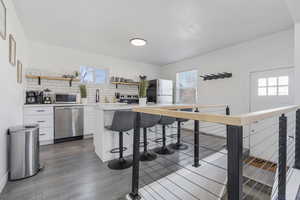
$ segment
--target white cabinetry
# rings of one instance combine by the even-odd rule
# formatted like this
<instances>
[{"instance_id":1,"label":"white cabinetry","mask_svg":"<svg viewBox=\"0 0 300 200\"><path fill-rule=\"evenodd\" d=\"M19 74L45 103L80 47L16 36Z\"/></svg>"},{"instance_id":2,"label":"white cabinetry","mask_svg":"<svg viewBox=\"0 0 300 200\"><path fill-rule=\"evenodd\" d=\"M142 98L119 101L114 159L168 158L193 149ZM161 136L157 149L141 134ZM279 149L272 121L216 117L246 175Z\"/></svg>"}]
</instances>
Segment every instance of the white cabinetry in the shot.
<instances>
[{"instance_id":1,"label":"white cabinetry","mask_svg":"<svg viewBox=\"0 0 300 200\"><path fill-rule=\"evenodd\" d=\"M96 112L96 106L92 105L85 105L84 108L84 133L85 137L93 136L96 132L96 125L97 121Z\"/></svg>"},{"instance_id":2,"label":"white cabinetry","mask_svg":"<svg viewBox=\"0 0 300 200\"><path fill-rule=\"evenodd\" d=\"M38 124L40 128L40 144L42 145L49 144L53 144L54 138L54 120L53 107L51 106L45 106L31 107L29 106L24 108L24 123L27 124Z\"/></svg>"}]
</instances>

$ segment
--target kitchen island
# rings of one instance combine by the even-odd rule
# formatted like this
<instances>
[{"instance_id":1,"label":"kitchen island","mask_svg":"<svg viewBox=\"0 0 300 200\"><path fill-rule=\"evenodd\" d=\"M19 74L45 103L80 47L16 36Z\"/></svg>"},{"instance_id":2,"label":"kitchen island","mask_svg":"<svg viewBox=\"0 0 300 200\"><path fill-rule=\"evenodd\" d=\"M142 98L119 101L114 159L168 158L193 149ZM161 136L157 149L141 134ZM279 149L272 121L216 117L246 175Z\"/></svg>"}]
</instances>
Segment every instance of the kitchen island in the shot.
<instances>
[{"instance_id":1,"label":"kitchen island","mask_svg":"<svg viewBox=\"0 0 300 200\"><path fill-rule=\"evenodd\" d=\"M115 111L120 110L130 110L134 108L141 107L137 104L132 105L124 104L100 104L96 107L95 107L97 115L97 125L96 132L94 135L94 141L95 151L99 158L104 162L106 162L116 158L118 158L119 154L115 154L111 153L111 150L118 147L119 141L118 133L109 130L104 127L111 125L113 117ZM162 128L160 125L156 125L155 127L148 129L148 145L149 149L153 149L153 148L161 146L161 139L162 135L161 132ZM124 152L124 156L132 155L133 137L133 129L123 134L124 147L128 149ZM174 142L176 142L176 122L172 126L168 126L166 129L167 140L167 144ZM145 107L157 107L163 105L148 105ZM143 134L141 134L141 141L143 141ZM142 150L142 143L141 145L141 152Z\"/></svg>"},{"instance_id":2,"label":"kitchen island","mask_svg":"<svg viewBox=\"0 0 300 200\"><path fill-rule=\"evenodd\" d=\"M42 145L53 144L55 135L54 126L54 108L57 106L83 106L84 110L84 132L83 134L84 138L94 137L94 146L97 155L104 163L113 159L118 158L119 154L115 153L116 154L111 153L111 150L119 146L119 140L118 133L106 129L105 127L111 125L115 111L120 110L132 110L133 108L144 107L137 104L113 103L94 103L90 104L48 104L28 105L24 105L24 123L32 123L39 124L40 128L40 144ZM147 137L148 139L148 148L151 149L162 146L162 127L160 124L148 129ZM225 137L225 127L221 125L211 124L212 123L201 122L200 131L218 136ZM124 153L124 157L132 154L133 136L133 130L123 133L124 145L127 149ZM170 126L166 126L167 144L176 142L177 127L177 123L175 123ZM183 124L182 128L193 130L194 124L192 120L191 120ZM225 114L225 106L221 107L216 107L218 114ZM145 107L155 107L166 106L159 104L152 105L148 105ZM140 141L143 141L143 135L141 130L141 136ZM207 112L208 110L200 109L200 112ZM143 149L143 144L141 144L141 152ZM178 104L174 105L168 105L171 106L178 106Z\"/></svg>"}]
</instances>

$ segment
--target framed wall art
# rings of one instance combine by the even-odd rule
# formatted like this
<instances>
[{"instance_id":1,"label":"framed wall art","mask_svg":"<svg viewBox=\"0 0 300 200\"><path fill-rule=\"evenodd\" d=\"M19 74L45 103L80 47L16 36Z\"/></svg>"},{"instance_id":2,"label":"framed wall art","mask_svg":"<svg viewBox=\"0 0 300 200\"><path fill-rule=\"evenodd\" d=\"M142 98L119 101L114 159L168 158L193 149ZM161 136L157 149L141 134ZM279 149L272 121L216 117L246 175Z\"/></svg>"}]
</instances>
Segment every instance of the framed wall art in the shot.
<instances>
[{"instance_id":1,"label":"framed wall art","mask_svg":"<svg viewBox=\"0 0 300 200\"><path fill-rule=\"evenodd\" d=\"M17 63L17 83L21 84L22 82L23 68L22 64L20 60L18 60Z\"/></svg>"},{"instance_id":2,"label":"framed wall art","mask_svg":"<svg viewBox=\"0 0 300 200\"><path fill-rule=\"evenodd\" d=\"M11 65L15 66L16 64L16 42L13 36L10 33L9 38L9 61L11 64Z\"/></svg>"},{"instance_id":3,"label":"framed wall art","mask_svg":"<svg viewBox=\"0 0 300 200\"><path fill-rule=\"evenodd\" d=\"M3 0L0 0L0 36L4 41L6 38L6 8L4 4Z\"/></svg>"}]
</instances>

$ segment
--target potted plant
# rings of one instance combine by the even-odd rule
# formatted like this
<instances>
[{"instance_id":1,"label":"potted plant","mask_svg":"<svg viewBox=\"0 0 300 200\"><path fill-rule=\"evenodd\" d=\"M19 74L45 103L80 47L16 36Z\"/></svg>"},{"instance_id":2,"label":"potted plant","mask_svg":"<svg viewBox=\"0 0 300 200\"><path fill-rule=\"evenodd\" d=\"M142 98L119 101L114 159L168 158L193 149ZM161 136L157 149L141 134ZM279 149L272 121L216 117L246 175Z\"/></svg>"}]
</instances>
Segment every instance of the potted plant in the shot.
<instances>
[{"instance_id":1,"label":"potted plant","mask_svg":"<svg viewBox=\"0 0 300 200\"><path fill-rule=\"evenodd\" d=\"M140 76L139 91L139 104L142 106L146 106L147 102L147 97L148 81L145 79L148 77L144 76Z\"/></svg>"},{"instance_id":2,"label":"potted plant","mask_svg":"<svg viewBox=\"0 0 300 200\"><path fill-rule=\"evenodd\" d=\"M87 92L86 85L80 85L79 88L80 88L81 102L83 104L87 104Z\"/></svg>"},{"instance_id":3,"label":"potted plant","mask_svg":"<svg viewBox=\"0 0 300 200\"><path fill-rule=\"evenodd\" d=\"M80 75L79 71L74 71L74 77L77 78L80 76Z\"/></svg>"}]
</instances>

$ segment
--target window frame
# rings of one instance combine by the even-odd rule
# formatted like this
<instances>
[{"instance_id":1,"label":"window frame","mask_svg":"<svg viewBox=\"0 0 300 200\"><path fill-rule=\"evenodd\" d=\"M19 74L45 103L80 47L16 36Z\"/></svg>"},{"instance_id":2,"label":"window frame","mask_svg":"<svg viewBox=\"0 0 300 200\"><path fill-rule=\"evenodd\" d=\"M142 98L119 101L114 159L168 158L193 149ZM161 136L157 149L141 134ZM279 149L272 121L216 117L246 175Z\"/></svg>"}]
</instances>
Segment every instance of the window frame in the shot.
<instances>
[{"instance_id":1,"label":"window frame","mask_svg":"<svg viewBox=\"0 0 300 200\"><path fill-rule=\"evenodd\" d=\"M93 77L93 81L86 82L82 80L81 74L80 77L80 81L82 84L93 85L104 85L109 83L109 74L110 72L108 68L101 68L93 66L91 66L85 65L87 66L81 65L80 68L80 74L81 72L81 68L84 67L91 69L93 69L92 71ZM96 83L96 70L101 70L105 71L105 81L102 83Z\"/></svg>"},{"instance_id":2,"label":"window frame","mask_svg":"<svg viewBox=\"0 0 300 200\"><path fill-rule=\"evenodd\" d=\"M278 97L289 96L290 92L290 79L289 75L279 75L281 76L276 76L262 77L257 79L257 87L256 85L257 91L257 96L260 97ZM282 77L287 77L287 84L279 84L279 78L281 78ZM287 94L280 94L279 92L279 88L284 88L282 87L287 87ZM269 80L272 78L276 78L276 83L274 84L269 84ZM275 87L276 91L276 95L275 92L273 94L269 93L269 92L271 88L274 89ZM262 86L260 86L260 80L261 80L264 79L266 80L264 81L266 84ZM260 95L260 89L265 89L265 95Z\"/></svg>"},{"instance_id":3,"label":"window frame","mask_svg":"<svg viewBox=\"0 0 300 200\"><path fill-rule=\"evenodd\" d=\"M182 70L180 71L176 71L175 76L175 102L178 103L185 103L183 102L179 102L178 93L180 90L181 89L177 87L178 85L177 74L185 72L196 71L196 79L195 84L196 82L195 93L195 104L199 103L198 102L198 95L199 79L198 75L199 77L199 70L195 68L191 68L193 69Z\"/></svg>"}]
</instances>

